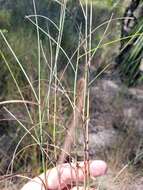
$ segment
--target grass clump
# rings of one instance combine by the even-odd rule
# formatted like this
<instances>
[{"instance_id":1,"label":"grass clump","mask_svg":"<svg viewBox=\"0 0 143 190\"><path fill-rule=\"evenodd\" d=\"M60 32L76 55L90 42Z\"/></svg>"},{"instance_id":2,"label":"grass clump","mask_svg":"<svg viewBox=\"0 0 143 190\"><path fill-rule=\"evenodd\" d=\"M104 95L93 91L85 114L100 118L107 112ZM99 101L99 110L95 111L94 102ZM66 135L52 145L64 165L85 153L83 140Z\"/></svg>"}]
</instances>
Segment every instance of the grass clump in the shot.
<instances>
[{"instance_id":1,"label":"grass clump","mask_svg":"<svg viewBox=\"0 0 143 190\"><path fill-rule=\"evenodd\" d=\"M91 2L85 1L84 3L81 1L77 4L66 1L51 1L49 4L47 3L48 10L57 10L57 15L50 16L55 13L53 13L42 15L40 5L34 1L31 1L33 9L25 15L26 22L21 28L18 21L18 26L14 29L15 24L6 34L3 30L0 31L1 37L2 47L0 52L3 65L4 76L7 75L6 80L6 86L3 86L4 91L2 95L2 99L0 103L4 116L9 120L8 124L13 123L17 135L15 139L16 143L11 158L10 162L7 168L7 173L13 176L16 171L21 172L31 171L27 174L31 177L52 167L59 163L65 162L68 160L73 160L77 162L76 148L77 144L77 132L79 127L82 127L84 136L83 148L84 154L83 160L89 162L89 139L88 135L89 131L90 109L90 86L110 65L110 59L106 59L108 52L112 52L113 46L108 49L107 45L114 43L115 35L112 35L113 27L117 25L111 22L117 20L111 14L110 19L105 20L103 13L102 18L104 23L99 25L100 18L97 22L93 18L93 10L98 8ZM84 182L85 189L89 184L89 177L88 168L85 168L87 175ZM107 11L107 16L114 5L110 0ZM90 71L93 67L95 74L92 80ZM21 7L26 6L23 1ZM100 12L104 9L106 7L101 7ZM81 14L83 19L78 20ZM74 148L74 156L72 153L72 148ZM17 15L17 12L11 13Z\"/></svg>"}]
</instances>

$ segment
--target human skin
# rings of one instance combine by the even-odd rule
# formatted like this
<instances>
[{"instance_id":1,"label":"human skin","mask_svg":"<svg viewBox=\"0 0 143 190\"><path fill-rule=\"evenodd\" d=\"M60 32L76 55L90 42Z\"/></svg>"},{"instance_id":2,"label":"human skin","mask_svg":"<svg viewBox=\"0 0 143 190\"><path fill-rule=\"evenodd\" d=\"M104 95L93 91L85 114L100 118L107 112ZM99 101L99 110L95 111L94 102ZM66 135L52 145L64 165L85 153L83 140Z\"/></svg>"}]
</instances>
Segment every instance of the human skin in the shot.
<instances>
[{"instance_id":1,"label":"human skin","mask_svg":"<svg viewBox=\"0 0 143 190\"><path fill-rule=\"evenodd\" d=\"M32 179L26 184L25 184L21 190L65 190L69 189L72 190L78 189L81 190L85 188L81 187L77 187L70 185L73 184L77 184L77 180L79 182L83 182L85 177L84 174L85 168L85 164L84 162L80 162L77 164L69 163L63 164L49 170L45 173L43 173L37 177L36 177ZM100 160L97 160L93 161L89 161L89 173L90 177L97 177L106 174L107 168L107 166L105 162Z\"/></svg>"}]
</instances>

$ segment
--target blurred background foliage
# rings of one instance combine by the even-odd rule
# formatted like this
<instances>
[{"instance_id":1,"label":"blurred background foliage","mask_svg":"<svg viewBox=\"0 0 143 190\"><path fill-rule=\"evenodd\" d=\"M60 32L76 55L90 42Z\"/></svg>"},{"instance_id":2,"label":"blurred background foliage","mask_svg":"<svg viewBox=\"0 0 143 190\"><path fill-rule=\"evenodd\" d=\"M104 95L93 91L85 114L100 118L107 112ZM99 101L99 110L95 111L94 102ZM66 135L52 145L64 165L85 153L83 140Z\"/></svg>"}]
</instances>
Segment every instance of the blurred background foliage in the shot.
<instances>
[{"instance_id":1,"label":"blurred background foliage","mask_svg":"<svg viewBox=\"0 0 143 190\"><path fill-rule=\"evenodd\" d=\"M36 78L36 71L37 57L37 46L36 48L37 38L36 27L25 17L34 14L33 2L28 0L24 1L14 0L9 1L0 1L0 28L4 33L12 47L17 56L23 64L24 68L29 72L29 67L26 65L33 65L31 73ZM78 45L79 33L80 27L82 28L80 32L84 32L85 19L79 1L73 0L68 2L63 34L61 46L67 54L70 59L73 53L76 49ZM100 1L93 1L96 3L93 7L93 29L109 19L111 15L111 11L115 5L119 1L108 1L104 0L101 4ZM37 14L47 17L52 20L55 24L59 25L60 10L60 6L57 2L50 0L37 0L36 3ZM53 26L48 20L38 16L38 25L44 30L48 33L57 41L57 30ZM96 47L100 40L101 39L107 25L107 24L99 28L93 35L92 48ZM50 62L49 41L46 35L40 32L40 37L42 44L46 49L47 58ZM5 43L1 38L1 45L6 57L8 62L15 62L15 60L7 48ZM65 66L67 62L67 58L60 51L60 55L58 59L58 70L61 71ZM105 50L101 53L101 50L96 53L96 58L97 62L106 55L107 48L100 48ZM115 36L112 32L112 26L108 31L108 38L109 36L111 41ZM68 73L72 78L72 69L68 66ZM53 56L55 53L55 45L53 42L52 46ZM18 74L17 68L12 70ZM117 11L120 12L120 8L116 8ZM3 71L8 69L1 68ZM45 66L43 66L43 71L45 70ZM33 16L31 19L35 21ZM81 66L83 61L81 58ZM89 2L89 8L90 6L90 0ZM113 25L116 26L115 22ZM116 15L119 13L115 13ZM73 61L75 57L74 55ZM5 67L3 63L3 67ZM21 77L21 75L18 76Z\"/></svg>"}]
</instances>

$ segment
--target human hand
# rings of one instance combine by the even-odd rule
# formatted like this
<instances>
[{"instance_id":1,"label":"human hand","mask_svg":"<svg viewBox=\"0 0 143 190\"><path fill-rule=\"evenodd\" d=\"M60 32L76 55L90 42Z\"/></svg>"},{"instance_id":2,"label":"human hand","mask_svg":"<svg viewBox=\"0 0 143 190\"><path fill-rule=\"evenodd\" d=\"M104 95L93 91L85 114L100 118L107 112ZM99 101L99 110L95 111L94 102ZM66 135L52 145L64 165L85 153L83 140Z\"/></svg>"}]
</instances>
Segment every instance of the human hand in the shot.
<instances>
[{"instance_id":1,"label":"human hand","mask_svg":"<svg viewBox=\"0 0 143 190\"><path fill-rule=\"evenodd\" d=\"M85 166L84 162L79 162L77 167L77 164L69 163L63 164L49 170L45 173L43 173L37 177L36 177L31 180L26 184L24 186L21 190L65 190L69 190L67 189L74 190L78 189L81 190L85 189L82 187L75 187L71 184L78 182L83 182L84 180L84 170ZM89 161L89 171L90 177L94 177L101 176L105 174L107 170L107 166L105 162L103 161L97 160L95 161Z\"/></svg>"}]
</instances>

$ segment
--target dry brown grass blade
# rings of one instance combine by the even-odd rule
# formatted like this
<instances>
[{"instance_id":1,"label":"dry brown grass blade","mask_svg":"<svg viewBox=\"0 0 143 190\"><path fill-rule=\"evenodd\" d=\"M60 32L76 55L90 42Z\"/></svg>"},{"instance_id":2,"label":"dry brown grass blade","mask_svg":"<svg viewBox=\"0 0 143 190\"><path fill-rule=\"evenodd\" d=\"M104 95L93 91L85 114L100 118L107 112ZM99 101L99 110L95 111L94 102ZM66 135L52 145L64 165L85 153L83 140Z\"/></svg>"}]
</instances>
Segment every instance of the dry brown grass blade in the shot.
<instances>
[{"instance_id":1,"label":"dry brown grass blade","mask_svg":"<svg viewBox=\"0 0 143 190\"><path fill-rule=\"evenodd\" d=\"M84 101L84 92L85 80L86 79L82 78L78 81L77 88L77 98L76 105L66 125L67 131L67 132L63 146L63 148L61 148L65 151L62 151L60 156L59 157L58 163L61 164L65 161L67 155L69 155L71 150L71 147L74 141L75 133L75 129L80 126L80 122L82 122L83 103Z\"/></svg>"},{"instance_id":2,"label":"dry brown grass blade","mask_svg":"<svg viewBox=\"0 0 143 190\"><path fill-rule=\"evenodd\" d=\"M0 105L11 104L16 103L16 104L20 103L27 104L36 105L40 105L37 103L32 101L22 100L9 100L5 101L1 101L0 104Z\"/></svg>"}]
</instances>

